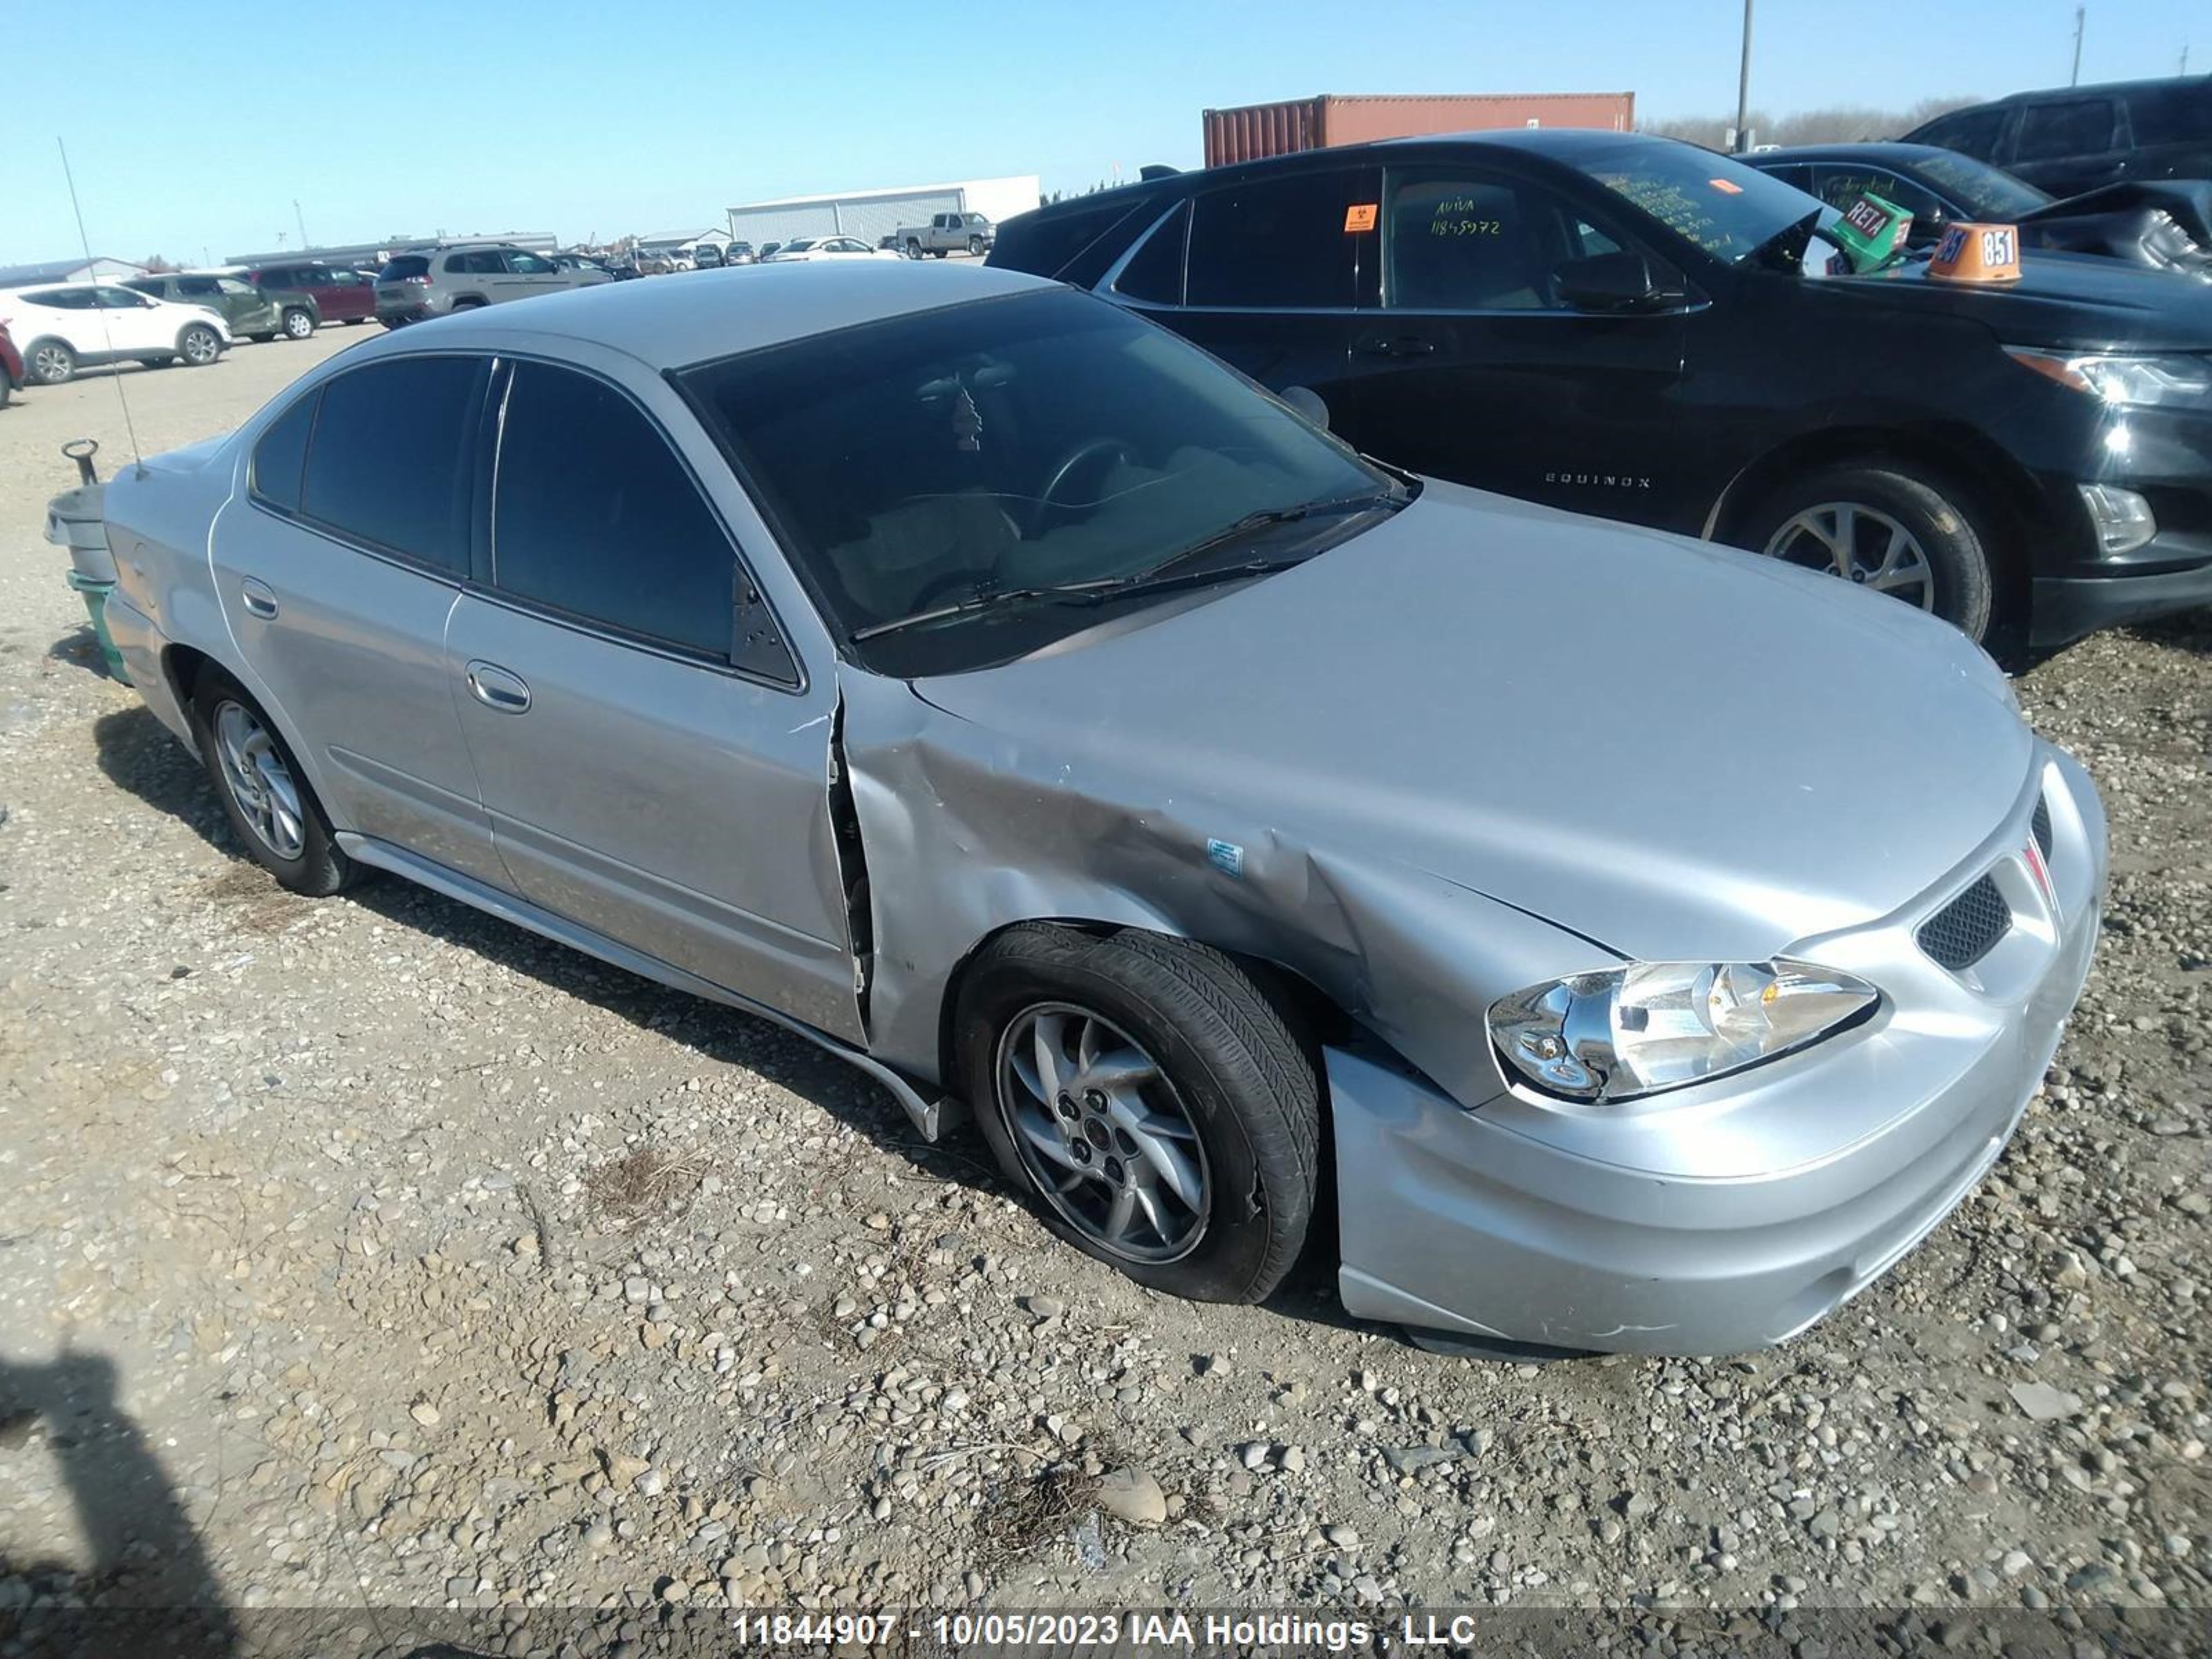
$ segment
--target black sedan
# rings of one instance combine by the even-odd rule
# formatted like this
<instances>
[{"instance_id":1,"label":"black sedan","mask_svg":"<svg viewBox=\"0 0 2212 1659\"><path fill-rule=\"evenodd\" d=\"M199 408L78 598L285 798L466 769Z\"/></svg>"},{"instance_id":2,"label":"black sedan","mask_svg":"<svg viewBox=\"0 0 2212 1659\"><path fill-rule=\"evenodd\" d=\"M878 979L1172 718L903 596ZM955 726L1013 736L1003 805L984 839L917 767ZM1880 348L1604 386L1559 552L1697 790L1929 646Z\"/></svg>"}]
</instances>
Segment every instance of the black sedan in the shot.
<instances>
[{"instance_id":1,"label":"black sedan","mask_svg":"<svg viewBox=\"0 0 2212 1659\"><path fill-rule=\"evenodd\" d=\"M989 262L1072 282L1171 326L1273 389L1318 393L1333 428L1364 453L1408 469L1540 501L1732 543L1862 583L1947 618L1976 637L2056 645L2100 627L2212 603L2212 287L2102 259L2031 252L2018 281L1985 287L1937 279L1923 258L1860 273L1827 233L1836 210L1777 179L1687 143L1613 132L1536 130L1348 146L1152 179L1042 208L1003 224ZM1571 649L1577 619L1565 613L1528 618Z\"/></svg>"},{"instance_id":2,"label":"black sedan","mask_svg":"<svg viewBox=\"0 0 2212 1659\"><path fill-rule=\"evenodd\" d=\"M1913 213L1912 244L1930 245L1952 221L2015 223L2027 247L2105 255L2212 280L2212 184L2185 179L2114 183L2069 198L2058 198L1988 163L1936 146L1899 143L1865 143L1778 149L1747 156L1748 163L1842 210L1862 193L1872 192Z\"/></svg>"}]
</instances>

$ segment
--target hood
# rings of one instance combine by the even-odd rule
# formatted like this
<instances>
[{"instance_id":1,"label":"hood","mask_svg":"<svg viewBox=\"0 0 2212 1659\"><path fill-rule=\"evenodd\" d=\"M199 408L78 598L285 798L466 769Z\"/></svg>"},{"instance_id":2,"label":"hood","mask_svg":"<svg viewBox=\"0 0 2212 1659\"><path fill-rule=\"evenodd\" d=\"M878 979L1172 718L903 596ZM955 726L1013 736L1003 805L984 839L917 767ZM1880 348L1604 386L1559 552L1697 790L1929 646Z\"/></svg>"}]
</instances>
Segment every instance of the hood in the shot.
<instances>
[{"instance_id":1,"label":"hood","mask_svg":"<svg viewBox=\"0 0 2212 1659\"><path fill-rule=\"evenodd\" d=\"M1759 960L1798 939L1877 919L1923 894L1981 844L2021 796L2034 748L1993 664L1964 635L1896 602L1755 556L1433 483L1396 517L1291 571L1134 625L1107 623L1012 665L916 682L915 691L945 712L982 726L1062 789L1135 794L1263 860L1273 848L1320 848L1341 860L1407 866L1533 914L1628 957Z\"/></svg>"},{"instance_id":2,"label":"hood","mask_svg":"<svg viewBox=\"0 0 2212 1659\"><path fill-rule=\"evenodd\" d=\"M1816 280L1900 307L1954 315L1982 323L2005 343L2095 349L2212 351L2212 286L2178 280L2172 274L2101 255L2028 249L2021 255L2020 280L2008 283L1962 283L1930 277L1928 259L1916 258L1868 275Z\"/></svg>"}]
</instances>

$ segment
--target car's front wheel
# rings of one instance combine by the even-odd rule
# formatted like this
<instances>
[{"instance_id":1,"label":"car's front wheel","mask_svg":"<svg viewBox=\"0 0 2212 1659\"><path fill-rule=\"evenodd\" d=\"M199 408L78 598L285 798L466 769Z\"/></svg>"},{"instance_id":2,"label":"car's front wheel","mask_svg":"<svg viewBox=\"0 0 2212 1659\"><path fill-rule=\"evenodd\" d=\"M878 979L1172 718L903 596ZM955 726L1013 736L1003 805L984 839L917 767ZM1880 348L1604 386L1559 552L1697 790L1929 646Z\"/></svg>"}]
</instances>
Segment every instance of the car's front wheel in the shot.
<instances>
[{"instance_id":1,"label":"car's front wheel","mask_svg":"<svg viewBox=\"0 0 2212 1659\"><path fill-rule=\"evenodd\" d=\"M359 872L336 842L326 817L289 747L253 700L228 675L210 667L203 672L192 699L191 719L198 746L230 824L252 857L286 888L313 897L335 893L354 882Z\"/></svg>"},{"instance_id":2,"label":"car's front wheel","mask_svg":"<svg viewBox=\"0 0 2212 1659\"><path fill-rule=\"evenodd\" d=\"M997 1159L1058 1236L1148 1286L1200 1300L1250 1303L1267 1296L1297 1260L1315 1206L1321 1137L1318 1055L1248 974L1221 953L1188 941L1131 930L1099 937L1054 925L1025 924L1004 932L984 948L964 976L958 1004L961 1081Z\"/></svg>"},{"instance_id":3,"label":"car's front wheel","mask_svg":"<svg viewBox=\"0 0 2212 1659\"><path fill-rule=\"evenodd\" d=\"M212 327L199 324L191 324L181 330L178 342L179 355L189 365L196 368L212 365L220 356L222 348L222 338Z\"/></svg>"},{"instance_id":4,"label":"car's front wheel","mask_svg":"<svg viewBox=\"0 0 2212 1659\"><path fill-rule=\"evenodd\" d=\"M76 373L77 361L74 350L63 341L45 339L35 342L24 356L29 377L36 383L46 386L58 386L70 380Z\"/></svg>"},{"instance_id":5,"label":"car's front wheel","mask_svg":"<svg viewBox=\"0 0 2212 1659\"><path fill-rule=\"evenodd\" d=\"M968 242L968 251L971 257L981 257L985 250L981 237L971 236Z\"/></svg>"},{"instance_id":6,"label":"car's front wheel","mask_svg":"<svg viewBox=\"0 0 2212 1659\"><path fill-rule=\"evenodd\" d=\"M1786 483L1765 497L1745 519L1739 544L1807 568L1826 572L1937 615L1979 641L1990 631L1996 586L1988 542L1969 508L1945 481L1898 463L1862 462L1825 466Z\"/></svg>"}]
</instances>

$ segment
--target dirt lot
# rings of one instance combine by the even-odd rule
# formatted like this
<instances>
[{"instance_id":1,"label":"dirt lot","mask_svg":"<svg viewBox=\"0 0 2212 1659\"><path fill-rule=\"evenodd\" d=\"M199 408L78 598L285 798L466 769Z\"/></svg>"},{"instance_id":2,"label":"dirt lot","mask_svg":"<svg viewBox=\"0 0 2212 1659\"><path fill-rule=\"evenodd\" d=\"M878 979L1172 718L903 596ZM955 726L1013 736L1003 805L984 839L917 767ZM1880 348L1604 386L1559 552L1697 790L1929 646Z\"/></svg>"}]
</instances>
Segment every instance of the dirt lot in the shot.
<instances>
[{"instance_id":1,"label":"dirt lot","mask_svg":"<svg viewBox=\"0 0 2212 1659\"><path fill-rule=\"evenodd\" d=\"M2039 667L2021 688L2039 726L2086 760L2111 806L2118 872L2096 974L2057 1063L2000 1170L1917 1254L1841 1315L1780 1351L1712 1362L1611 1360L1520 1369L1429 1356L1343 1317L1322 1273L1258 1309L1202 1309L1152 1297L1048 1239L964 1140L928 1150L872 1085L769 1028L630 978L394 880L320 903L278 890L231 843L198 767L94 662L60 552L40 540L43 501L71 479L56 447L83 433L127 455L114 386L120 378L149 451L223 430L309 363L370 331L334 328L306 345L244 346L212 369L95 374L0 413L0 1611L58 1599L343 1607L719 1606L1240 1604L1638 1605L1665 1607L2203 1606L2208 1553L2207 1082L2212 619L2102 637Z\"/></svg>"}]
</instances>

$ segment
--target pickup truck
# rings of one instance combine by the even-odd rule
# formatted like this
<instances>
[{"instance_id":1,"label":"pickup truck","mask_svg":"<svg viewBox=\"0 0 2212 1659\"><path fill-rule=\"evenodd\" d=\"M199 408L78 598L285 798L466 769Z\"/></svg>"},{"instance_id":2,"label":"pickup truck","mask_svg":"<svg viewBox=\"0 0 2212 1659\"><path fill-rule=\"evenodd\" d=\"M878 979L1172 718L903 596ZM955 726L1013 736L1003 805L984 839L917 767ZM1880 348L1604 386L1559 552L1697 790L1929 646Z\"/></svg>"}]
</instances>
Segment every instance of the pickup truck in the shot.
<instances>
[{"instance_id":1,"label":"pickup truck","mask_svg":"<svg viewBox=\"0 0 2212 1659\"><path fill-rule=\"evenodd\" d=\"M995 229L989 219L975 212L948 212L933 215L927 225L899 227L892 234L890 245L913 259L931 254L941 258L951 252L961 251L980 257L990 249L995 240Z\"/></svg>"}]
</instances>

